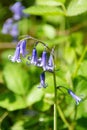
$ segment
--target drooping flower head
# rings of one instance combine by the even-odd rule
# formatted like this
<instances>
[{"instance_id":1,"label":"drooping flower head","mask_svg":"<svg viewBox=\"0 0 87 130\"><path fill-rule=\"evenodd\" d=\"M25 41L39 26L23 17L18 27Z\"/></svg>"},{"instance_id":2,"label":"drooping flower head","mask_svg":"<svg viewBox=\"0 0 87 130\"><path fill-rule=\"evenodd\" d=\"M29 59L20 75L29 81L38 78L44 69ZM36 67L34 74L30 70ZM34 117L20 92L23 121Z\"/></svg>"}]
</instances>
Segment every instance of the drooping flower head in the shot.
<instances>
[{"instance_id":1,"label":"drooping flower head","mask_svg":"<svg viewBox=\"0 0 87 130\"><path fill-rule=\"evenodd\" d=\"M13 38L14 41L17 41L17 38L19 34L18 27L18 25L17 24L13 24L9 33Z\"/></svg>"},{"instance_id":2,"label":"drooping flower head","mask_svg":"<svg viewBox=\"0 0 87 130\"><path fill-rule=\"evenodd\" d=\"M82 99L73 93L72 90L68 89L68 93L75 99L77 106L79 103Z\"/></svg>"},{"instance_id":3,"label":"drooping flower head","mask_svg":"<svg viewBox=\"0 0 87 130\"><path fill-rule=\"evenodd\" d=\"M15 20L20 20L22 17L27 16L27 15L23 13L23 9L26 7L22 6L21 2L16 2L15 4L10 7L10 10L14 13L13 18Z\"/></svg>"},{"instance_id":4,"label":"drooping flower head","mask_svg":"<svg viewBox=\"0 0 87 130\"><path fill-rule=\"evenodd\" d=\"M18 27L19 26L15 23L14 23L12 18L8 18L10 19L7 19L3 26L2 31L3 34L8 34L12 36L13 37L13 41L17 41L17 38L19 34Z\"/></svg>"},{"instance_id":5,"label":"drooping flower head","mask_svg":"<svg viewBox=\"0 0 87 130\"><path fill-rule=\"evenodd\" d=\"M48 69L46 70L52 72L54 68L54 66L53 57L51 53L50 55L46 69Z\"/></svg>"},{"instance_id":6,"label":"drooping flower head","mask_svg":"<svg viewBox=\"0 0 87 130\"><path fill-rule=\"evenodd\" d=\"M26 56L27 53L26 48L26 40L23 40L21 41L17 44L16 49L14 55L15 56L11 56L10 54L9 59L13 62L21 62L20 55L21 53L23 57Z\"/></svg>"},{"instance_id":7,"label":"drooping flower head","mask_svg":"<svg viewBox=\"0 0 87 130\"><path fill-rule=\"evenodd\" d=\"M10 18L8 19L7 19L3 26L2 31L3 34L9 34L13 24L13 20L14 19Z\"/></svg>"},{"instance_id":8,"label":"drooping flower head","mask_svg":"<svg viewBox=\"0 0 87 130\"><path fill-rule=\"evenodd\" d=\"M20 55L20 47L21 46L17 45L14 55L14 56L9 55L8 58L13 62L19 62L17 63L21 62Z\"/></svg>"},{"instance_id":9,"label":"drooping flower head","mask_svg":"<svg viewBox=\"0 0 87 130\"><path fill-rule=\"evenodd\" d=\"M45 82L45 72L42 72L40 76L40 86L37 88L46 88L47 86L47 84Z\"/></svg>"},{"instance_id":10,"label":"drooping flower head","mask_svg":"<svg viewBox=\"0 0 87 130\"><path fill-rule=\"evenodd\" d=\"M26 50L26 40L23 40L19 42L20 46L20 55L21 53L24 58L28 52Z\"/></svg>"},{"instance_id":11,"label":"drooping flower head","mask_svg":"<svg viewBox=\"0 0 87 130\"><path fill-rule=\"evenodd\" d=\"M33 48L31 60L31 64L32 64L36 65L37 63L37 52L36 48Z\"/></svg>"},{"instance_id":12,"label":"drooping flower head","mask_svg":"<svg viewBox=\"0 0 87 130\"><path fill-rule=\"evenodd\" d=\"M47 55L46 51L43 51L41 61L41 65L39 66L43 67L44 72L46 70L47 60Z\"/></svg>"}]
</instances>

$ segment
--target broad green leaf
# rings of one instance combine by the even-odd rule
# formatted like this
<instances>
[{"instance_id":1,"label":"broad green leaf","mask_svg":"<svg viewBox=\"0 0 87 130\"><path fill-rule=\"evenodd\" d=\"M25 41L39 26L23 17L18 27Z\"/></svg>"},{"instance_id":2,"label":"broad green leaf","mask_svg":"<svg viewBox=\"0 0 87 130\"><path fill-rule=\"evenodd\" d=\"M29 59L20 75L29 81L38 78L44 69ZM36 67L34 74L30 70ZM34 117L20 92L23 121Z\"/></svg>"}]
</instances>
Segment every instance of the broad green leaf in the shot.
<instances>
[{"instance_id":1,"label":"broad green leaf","mask_svg":"<svg viewBox=\"0 0 87 130\"><path fill-rule=\"evenodd\" d=\"M54 38L56 35L56 31L54 27L52 25L48 24L43 24L45 25L39 25L38 28L36 35L39 37L43 36L48 38L49 39L54 39Z\"/></svg>"},{"instance_id":2,"label":"broad green leaf","mask_svg":"<svg viewBox=\"0 0 87 130\"><path fill-rule=\"evenodd\" d=\"M86 77L87 77L87 60L84 60L81 64L79 70L78 71L78 75L80 75Z\"/></svg>"},{"instance_id":3,"label":"broad green leaf","mask_svg":"<svg viewBox=\"0 0 87 130\"><path fill-rule=\"evenodd\" d=\"M68 64L72 64L75 58L75 50L71 47L65 47L64 53L64 57L66 61Z\"/></svg>"},{"instance_id":4,"label":"broad green leaf","mask_svg":"<svg viewBox=\"0 0 87 130\"><path fill-rule=\"evenodd\" d=\"M35 109L40 111L44 111L42 112L49 110L51 105L46 102L42 100L41 101L36 103L34 106Z\"/></svg>"},{"instance_id":5,"label":"broad green leaf","mask_svg":"<svg viewBox=\"0 0 87 130\"><path fill-rule=\"evenodd\" d=\"M28 13L34 15L63 15L64 13L60 8L56 7L52 6L54 7L50 6L41 6L37 5L39 6L32 6L24 10L24 13Z\"/></svg>"},{"instance_id":6,"label":"broad green leaf","mask_svg":"<svg viewBox=\"0 0 87 130\"><path fill-rule=\"evenodd\" d=\"M16 64L12 64L14 63L10 64L7 64L5 67L3 72L4 78L6 82L7 86L7 88L15 93L19 94L24 95L26 94L29 88L29 82L30 82L28 74L22 67Z\"/></svg>"},{"instance_id":7,"label":"broad green leaf","mask_svg":"<svg viewBox=\"0 0 87 130\"><path fill-rule=\"evenodd\" d=\"M75 16L83 13L87 11L87 0L71 0L71 1L68 6L67 11L67 16Z\"/></svg>"},{"instance_id":8,"label":"broad green leaf","mask_svg":"<svg viewBox=\"0 0 87 130\"><path fill-rule=\"evenodd\" d=\"M0 94L0 107L4 108L10 111L12 111L25 108L27 107L26 103L23 97L15 94L11 92L7 92Z\"/></svg>"},{"instance_id":9,"label":"broad green leaf","mask_svg":"<svg viewBox=\"0 0 87 130\"><path fill-rule=\"evenodd\" d=\"M79 106L77 114L77 119L81 118L82 117L86 117L87 119L87 97L86 100L82 101Z\"/></svg>"},{"instance_id":10,"label":"broad green leaf","mask_svg":"<svg viewBox=\"0 0 87 130\"><path fill-rule=\"evenodd\" d=\"M58 1L54 0L43 0L45 1L41 0L36 0L36 4L38 5L42 5L55 6L60 6L62 3Z\"/></svg>"},{"instance_id":11,"label":"broad green leaf","mask_svg":"<svg viewBox=\"0 0 87 130\"><path fill-rule=\"evenodd\" d=\"M30 106L35 103L41 100L44 94L43 90L38 88L38 85L35 86L30 90L28 95L27 96L26 101L29 106Z\"/></svg>"},{"instance_id":12,"label":"broad green leaf","mask_svg":"<svg viewBox=\"0 0 87 130\"><path fill-rule=\"evenodd\" d=\"M87 79L83 77L79 79L77 84L76 87L76 93L81 96L84 97L86 97L87 93Z\"/></svg>"}]
</instances>

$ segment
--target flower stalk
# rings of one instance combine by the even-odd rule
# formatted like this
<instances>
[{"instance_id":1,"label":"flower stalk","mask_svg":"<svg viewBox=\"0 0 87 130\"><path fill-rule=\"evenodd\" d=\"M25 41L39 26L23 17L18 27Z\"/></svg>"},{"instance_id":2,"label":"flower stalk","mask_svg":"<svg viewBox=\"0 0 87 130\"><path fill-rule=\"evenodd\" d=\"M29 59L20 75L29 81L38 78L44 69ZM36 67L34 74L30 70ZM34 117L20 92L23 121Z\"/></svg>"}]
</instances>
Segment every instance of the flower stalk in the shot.
<instances>
[{"instance_id":1,"label":"flower stalk","mask_svg":"<svg viewBox=\"0 0 87 130\"><path fill-rule=\"evenodd\" d=\"M54 130L57 130L57 87L56 80L55 69L55 65L54 68L53 75L54 87ZM54 62L55 62L54 56L53 58Z\"/></svg>"}]
</instances>

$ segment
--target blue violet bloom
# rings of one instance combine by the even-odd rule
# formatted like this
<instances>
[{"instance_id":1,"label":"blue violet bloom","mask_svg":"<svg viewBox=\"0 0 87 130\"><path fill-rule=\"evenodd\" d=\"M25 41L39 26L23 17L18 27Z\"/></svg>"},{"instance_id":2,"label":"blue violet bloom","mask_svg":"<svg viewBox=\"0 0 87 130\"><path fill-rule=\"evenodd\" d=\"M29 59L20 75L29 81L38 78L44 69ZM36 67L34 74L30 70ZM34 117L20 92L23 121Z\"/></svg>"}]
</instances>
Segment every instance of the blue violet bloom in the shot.
<instances>
[{"instance_id":1,"label":"blue violet bloom","mask_svg":"<svg viewBox=\"0 0 87 130\"><path fill-rule=\"evenodd\" d=\"M47 84L45 82L45 72L42 72L40 75L40 86L37 88L46 88L47 86Z\"/></svg>"},{"instance_id":2,"label":"blue violet bloom","mask_svg":"<svg viewBox=\"0 0 87 130\"><path fill-rule=\"evenodd\" d=\"M47 61L47 55L46 51L43 51L41 61L40 66L44 69L42 70L46 71Z\"/></svg>"},{"instance_id":3,"label":"blue violet bloom","mask_svg":"<svg viewBox=\"0 0 87 130\"><path fill-rule=\"evenodd\" d=\"M19 24L13 24L9 33L13 38L13 41L16 42L19 34L18 25Z\"/></svg>"},{"instance_id":4,"label":"blue violet bloom","mask_svg":"<svg viewBox=\"0 0 87 130\"><path fill-rule=\"evenodd\" d=\"M16 24L14 23L12 18L8 18L10 19L7 19L3 26L2 31L3 34L8 34L12 36L13 37L13 41L16 42L17 40L17 38L19 34L18 28L18 24Z\"/></svg>"},{"instance_id":5,"label":"blue violet bloom","mask_svg":"<svg viewBox=\"0 0 87 130\"><path fill-rule=\"evenodd\" d=\"M82 99L74 94L72 91L73 90L68 89L68 93L75 99L77 106Z\"/></svg>"},{"instance_id":6,"label":"blue violet bloom","mask_svg":"<svg viewBox=\"0 0 87 130\"><path fill-rule=\"evenodd\" d=\"M13 24L13 22L12 18L10 18L6 20L3 26L2 31L3 34L9 34Z\"/></svg>"},{"instance_id":7,"label":"blue violet bloom","mask_svg":"<svg viewBox=\"0 0 87 130\"><path fill-rule=\"evenodd\" d=\"M48 71L53 72L54 66L53 57L51 53L50 55L46 69Z\"/></svg>"},{"instance_id":8,"label":"blue violet bloom","mask_svg":"<svg viewBox=\"0 0 87 130\"><path fill-rule=\"evenodd\" d=\"M28 15L24 13L23 14L23 9L25 9L24 5L23 7L21 3L22 2L16 2L15 4L10 7L10 9L13 13L14 14L13 17L14 20L19 20L23 17L27 17Z\"/></svg>"},{"instance_id":9,"label":"blue violet bloom","mask_svg":"<svg viewBox=\"0 0 87 130\"><path fill-rule=\"evenodd\" d=\"M20 55L21 53L23 57L25 57L27 53L26 48L26 40L21 40L23 41L20 41L17 45L14 55L14 56L9 55L8 58L13 62L19 62L17 63L21 62Z\"/></svg>"},{"instance_id":10,"label":"blue violet bloom","mask_svg":"<svg viewBox=\"0 0 87 130\"><path fill-rule=\"evenodd\" d=\"M38 61L37 52L36 48L33 48L32 55L31 57L28 57L28 61L29 60L31 64L36 65L37 65L37 59Z\"/></svg>"},{"instance_id":11,"label":"blue violet bloom","mask_svg":"<svg viewBox=\"0 0 87 130\"><path fill-rule=\"evenodd\" d=\"M19 45L20 43L20 55L21 53L23 57L27 56L25 55L29 53L27 52L26 47L26 40L23 40L18 43Z\"/></svg>"},{"instance_id":12,"label":"blue violet bloom","mask_svg":"<svg viewBox=\"0 0 87 130\"><path fill-rule=\"evenodd\" d=\"M20 47L21 46L17 45L14 55L14 56L9 55L8 58L13 62L19 62L17 63L21 62L20 55Z\"/></svg>"}]
</instances>

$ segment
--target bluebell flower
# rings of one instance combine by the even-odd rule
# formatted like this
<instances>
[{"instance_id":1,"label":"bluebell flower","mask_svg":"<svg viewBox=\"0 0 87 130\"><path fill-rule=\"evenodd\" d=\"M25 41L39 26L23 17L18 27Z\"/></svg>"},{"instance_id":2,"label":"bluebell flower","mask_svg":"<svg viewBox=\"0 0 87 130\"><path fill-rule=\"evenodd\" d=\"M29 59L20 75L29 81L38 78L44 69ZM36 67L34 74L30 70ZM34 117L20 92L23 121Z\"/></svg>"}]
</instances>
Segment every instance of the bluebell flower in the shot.
<instances>
[{"instance_id":1,"label":"bluebell flower","mask_svg":"<svg viewBox=\"0 0 87 130\"><path fill-rule=\"evenodd\" d=\"M35 47L32 52L31 63L32 64L36 65L37 63L37 58L38 60L37 55L37 51Z\"/></svg>"},{"instance_id":2,"label":"bluebell flower","mask_svg":"<svg viewBox=\"0 0 87 130\"><path fill-rule=\"evenodd\" d=\"M45 82L45 72L42 72L40 76L40 86L37 88L46 88L47 86L47 84Z\"/></svg>"},{"instance_id":3,"label":"bluebell flower","mask_svg":"<svg viewBox=\"0 0 87 130\"><path fill-rule=\"evenodd\" d=\"M19 62L17 63L21 62L20 55L20 47L21 46L17 45L14 55L14 56L9 55L8 58L13 62Z\"/></svg>"},{"instance_id":4,"label":"bluebell flower","mask_svg":"<svg viewBox=\"0 0 87 130\"><path fill-rule=\"evenodd\" d=\"M8 19L7 19L3 26L2 31L3 34L9 34L13 24L13 20L14 19L10 18Z\"/></svg>"},{"instance_id":5,"label":"bluebell flower","mask_svg":"<svg viewBox=\"0 0 87 130\"><path fill-rule=\"evenodd\" d=\"M54 68L54 66L53 57L51 53L50 55L46 69L48 71L52 72Z\"/></svg>"},{"instance_id":6,"label":"bluebell flower","mask_svg":"<svg viewBox=\"0 0 87 130\"><path fill-rule=\"evenodd\" d=\"M72 91L73 90L68 89L68 93L75 99L77 106L82 99L74 94Z\"/></svg>"},{"instance_id":7,"label":"bluebell flower","mask_svg":"<svg viewBox=\"0 0 87 130\"><path fill-rule=\"evenodd\" d=\"M20 43L20 55L21 53L24 58L28 52L27 53L26 46L26 40L23 40L18 43L19 45Z\"/></svg>"},{"instance_id":8,"label":"bluebell flower","mask_svg":"<svg viewBox=\"0 0 87 130\"><path fill-rule=\"evenodd\" d=\"M10 31L9 32L9 33L13 38L14 43L16 40L17 42L18 34L19 36L18 25L17 24L13 24Z\"/></svg>"},{"instance_id":9,"label":"bluebell flower","mask_svg":"<svg viewBox=\"0 0 87 130\"><path fill-rule=\"evenodd\" d=\"M10 7L10 9L13 13L14 14L13 17L14 20L19 20L23 17L29 16L27 15L24 13L23 14L23 9L25 9L24 5L23 7L21 3L22 2L16 2L15 4Z\"/></svg>"},{"instance_id":10,"label":"bluebell flower","mask_svg":"<svg viewBox=\"0 0 87 130\"><path fill-rule=\"evenodd\" d=\"M47 55L46 51L43 51L41 61L40 66L44 69L42 70L46 71L47 61Z\"/></svg>"},{"instance_id":11,"label":"bluebell flower","mask_svg":"<svg viewBox=\"0 0 87 130\"><path fill-rule=\"evenodd\" d=\"M24 58L28 52L26 50L26 40L22 40L17 44L16 49L14 55L14 56L9 55L9 59L13 62L21 62L20 55L21 53Z\"/></svg>"},{"instance_id":12,"label":"bluebell flower","mask_svg":"<svg viewBox=\"0 0 87 130\"><path fill-rule=\"evenodd\" d=\"M17 38L19 34L18 27L18 25L13 23L13 19L9 18L10 19L7 19L3 26L2 31L3 34L8 34L12 36L13 37L13 41L17 41Z\"/></svg>"}]
</instances>

